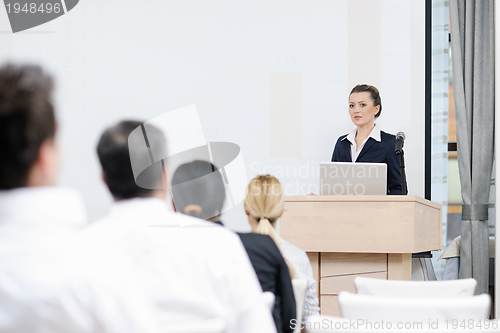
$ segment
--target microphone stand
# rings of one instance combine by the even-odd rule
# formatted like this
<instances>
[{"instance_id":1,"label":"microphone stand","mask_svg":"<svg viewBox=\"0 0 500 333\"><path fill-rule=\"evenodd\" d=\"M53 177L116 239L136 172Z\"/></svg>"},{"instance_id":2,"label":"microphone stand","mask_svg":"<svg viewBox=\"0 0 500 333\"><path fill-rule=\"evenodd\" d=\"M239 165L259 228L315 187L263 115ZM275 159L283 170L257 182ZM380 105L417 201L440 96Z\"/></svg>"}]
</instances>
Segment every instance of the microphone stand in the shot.
<instances>
[{"instance_id":1,"label":"microphone stand","mask_svg":"<svg viewBox=\"0 0 500 333\"><path fill-rule=\"evenodd\" d=\"M395 154L400 156L400 165L401 177L402 191L402 195L407 195L407 191L405 179L405 169L404 156L404 152L402 148L401 150L396 152L397 153Z\"/></svg>"},{"instance_id":2,"label":"microphone stand","mask_svg":"<svg viewBox=\"0 0 500 333\"><path fill-rule=\"evenodd\" d=\"M407 191L405 179L405 170L404 155L404 151L401 146L401 149L396 151L396 155L400 155L400 163L401 177L402 191L402 195L407 195ZM422 259L425 258L432 258L432 254L431 251L424 251L426 252L414 253L412 254L412 258ZM420 261L420 262L422 266L422 261Z\"/></svg>"}]
</instances>

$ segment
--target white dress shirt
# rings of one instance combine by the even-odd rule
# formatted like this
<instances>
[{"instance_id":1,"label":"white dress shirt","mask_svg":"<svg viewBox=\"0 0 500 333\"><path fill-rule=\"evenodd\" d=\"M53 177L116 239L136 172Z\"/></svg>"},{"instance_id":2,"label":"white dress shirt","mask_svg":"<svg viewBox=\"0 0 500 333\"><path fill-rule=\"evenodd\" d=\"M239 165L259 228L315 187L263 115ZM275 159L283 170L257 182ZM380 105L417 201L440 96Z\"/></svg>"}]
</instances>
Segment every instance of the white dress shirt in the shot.
<instances>
[{"instance_id":1,"label":"white dress shirt","mask_svg":"<svg viewBox=\"0 0 500 333\"><path fill-rule=\"evenodd\" d=\"M305 323L310 316L319 314L319 304L317 294L317 281L314 279L311 265L308 257L305 251L304 251L292 244L282 239L283 251L284 257L290 261L294 268L296 273L296 279L303 279L307 280L307 286L302 318Z\"/></svg>"},{"instance_id":2,"label":"white dress shirt","mask_svg":"<svg viewBox=\"0 0 500 333\"><path fill-rule=\"evenodd\" d=\"M29 187L0 192L0 332L25 333L109 333L140 333L157 331L153 319L153 313L145 296L138 291L139 285L133 283L132 271L121 265L126 263L110 253L94 246L82 247L74 232L75 227L83 225L85 217L82 201L76 192L68 189L44 187Z\"/></svg>"},{"instance_id":3,"label":"white dress shirt","mask_svg":"<svg viewBox=\"0 0 500 333\"><path fill-rule=\"evenodd\" d=\"M91 224L83 233L83 237L94 241L110 243L128 256L134 265L156 308L158 322L165 331L183 324L191 324L219 319L223 321L226 333L265 332L276 332L276 328L270 311L263 301L262 292L259 282L244 248L238 236L229 230L216 224L169 211L165 202L155 198L135 198L114 203L108 216Z\"/></svg>"},{"instance_id":4,"label":"white dress shirt","mask_svg":"<svg viewBox=\"0 0 500 333\"><path fill-rule=\"evenodd\" d=\"M379 142L381 142L380 130L379 126L375 124L374 128L372 130L369 135L362 143L358 150L357 144L355 140L357 132L357 129L354 130L347 135L343 140L347 140L350 141L351 145L351 161L354 162L356 161L365 144L369 138L373 138L375 140Z\"/></svg>"}]
</instances>

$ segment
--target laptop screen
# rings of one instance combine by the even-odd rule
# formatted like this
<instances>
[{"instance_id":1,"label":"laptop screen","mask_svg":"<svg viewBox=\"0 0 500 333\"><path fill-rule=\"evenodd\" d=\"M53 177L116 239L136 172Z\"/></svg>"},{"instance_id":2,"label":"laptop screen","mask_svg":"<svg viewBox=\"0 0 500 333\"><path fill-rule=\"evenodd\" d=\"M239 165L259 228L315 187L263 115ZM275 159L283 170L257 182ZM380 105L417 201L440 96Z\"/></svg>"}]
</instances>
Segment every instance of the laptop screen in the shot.
<instances>
[{"instance_id":1,"label":"laptop screen","mask_svg":"<svg viewBox=\"0 0 500 333\"><path fill-rule=\"evenodd\" d=\"M384 163L363 163L341 162L324 162L320 164L320 195L387 195L387 165Z\"/></svg>"}]
</instances>

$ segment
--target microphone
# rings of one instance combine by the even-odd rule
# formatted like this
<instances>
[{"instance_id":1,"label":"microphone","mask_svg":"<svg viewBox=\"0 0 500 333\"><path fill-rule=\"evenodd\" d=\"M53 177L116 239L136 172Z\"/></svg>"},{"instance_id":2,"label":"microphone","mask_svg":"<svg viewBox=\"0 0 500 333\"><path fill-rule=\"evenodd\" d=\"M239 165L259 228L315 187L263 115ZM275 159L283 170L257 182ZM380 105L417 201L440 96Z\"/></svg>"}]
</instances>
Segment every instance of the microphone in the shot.
<instances>
[{"instance_id":1,"label":"microphone","mask_svg":"<svg viewBox=\"0 0 500 333\"><path fill-rule=\"evenodd\" d=\"M404 141L406 137L404 132L401 131L396 134L396 135L395 154L398 155L402 154L402 149L404 145Z\"/></svg>"}]
</instances>

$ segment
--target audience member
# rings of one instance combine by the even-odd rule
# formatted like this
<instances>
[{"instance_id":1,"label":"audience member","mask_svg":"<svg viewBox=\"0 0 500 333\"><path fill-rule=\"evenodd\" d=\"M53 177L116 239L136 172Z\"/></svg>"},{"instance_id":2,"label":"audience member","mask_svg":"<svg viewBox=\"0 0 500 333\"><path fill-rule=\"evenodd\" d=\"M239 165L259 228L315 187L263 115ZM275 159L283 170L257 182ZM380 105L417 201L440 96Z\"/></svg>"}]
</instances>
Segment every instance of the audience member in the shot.
<instances>
[{"instance_id":1,"label":"audience member","mask_svg":"<svg viewBox=\"0 0 500 333\"><path fill-rule=\"evenodd\" d=\"M139 333L156 331L152 318L152 311L148 312L149 303L142 296L131 279L132 273L120 265L119 257L111 257L106 253L100 253L96 256L91 255L95 248L81 248L73 229L86 221L82 200L75 191L54 187L58 173L59 151L55 140L56 126L52 96L53 85L52 78L39 67L7 64L0 68L0 303L0 332L25 333L45 332L62 333L104 333Z\"/></svg>"},{"instance_id":2,"label":"audience member","mask_svg":"<svg viewBox=\"0 0 500 333\"><path fill-rule=\"evenodd\" d=\"M294 245L280 238L275 229L277 219L282 215L284 206L284 198L283 189L280 183L275 177L268 175L262 175L254 178L248 185L246 198L244 204L249 223L253 232L268 235L274 240L286 259L291 271L295 271L295 277L299 279L307 279L307 286L306 297L304 302L303 317L304 323L312 315L319 314L319 304L317 296L317 282L313 277L311 265L306 253Z\"/></svg>"},{"instance_id":3,"label":"audience member","mask_svg":"<svg viewBox=\"0 0 500 333\"><path fill-rule=\"evenodd\" d=\"M273 311L273 315L278 332L292 332L290 321L296 317L296 306L288 267L275 243L269 236L251 233L239 235L253 265L264 291L271 291L275 296L275 303ZM213 164L203 161L195 161L180 166L175 172L172 181L172 190L174 205L179 212L208 220L221 225L220 216L225 200L225 189L221 174Z\"/></svg>"},{"instance_id":4,"label":"audience member","mask_svg":"<svg viewBox=\"0 0 500 333\"><path fill-rule=\"evenodd\" d=\"M149 150L165 149L165 139L160 130L136 121L123 121L103 132L97 150L103 173L103 178L115 200L108 216L95 222L85 231L83 237L100 242L108 242L127 255L140 275L143 283L156 309L158 323L167 333L174 327L219 321L225 326L224 332L232 333L253 332L276 332L271 316L263 301L262 292L255 273L240 241L234 233L211 223L169 211L165 201L167 195L165 171L162 160L154 163L140 175L135 174L134 165L147 165L151 163ZM140 177L142 184L149 183L146 189L136 184ZM143 173L149 173L147 183L143 178ZM144 133L144 137L137 138L137 133Z\"/></svg>"}]
</instances>

